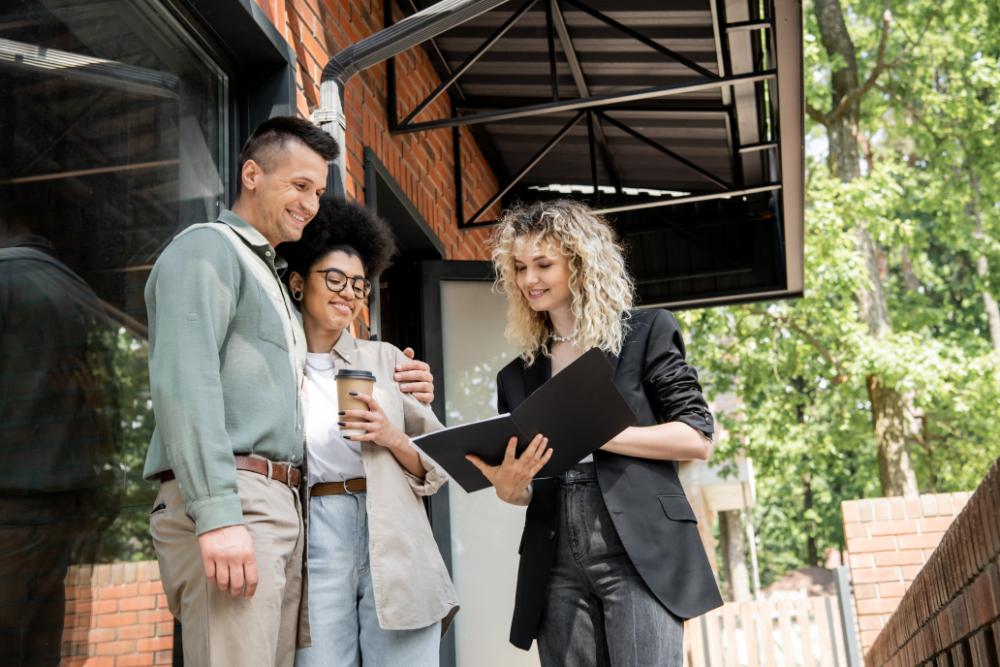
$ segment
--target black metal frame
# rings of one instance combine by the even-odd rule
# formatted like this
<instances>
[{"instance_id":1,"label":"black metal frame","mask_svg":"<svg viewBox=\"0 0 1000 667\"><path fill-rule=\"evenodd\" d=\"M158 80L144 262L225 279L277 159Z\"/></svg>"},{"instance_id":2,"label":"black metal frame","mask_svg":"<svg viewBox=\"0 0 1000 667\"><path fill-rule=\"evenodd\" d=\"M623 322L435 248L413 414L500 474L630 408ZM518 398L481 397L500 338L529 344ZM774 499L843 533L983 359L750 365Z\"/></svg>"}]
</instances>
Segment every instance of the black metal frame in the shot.
<instances>
[{"instance_id":1,"label":"black metal frame","mask_svg":"<svg viewBox=\"0 0 1000 667\"><path fill-rule=\"evenodd\" d=\"M622 184L604 128L608 124L701 176L713 187L709 192L693 192L688 198L653 197L640 200L630 198L632 204L614 207L613 211L672 205L686 201L741 195L748 189L743 176L743 157L747 154L781 148L777 143L774 88L769 89L769 107L758 112L761 136L770 128L768 140L740 146L735 103L719 106L662 102L678 94L744 83L756 83L758 106L764 105L763 86L768 86L778 77L776 68L759 69L760 54L755 54L753 71L734 75L729 52L729 33L747 31L768 31L773 39L774 22L772 16L726 24L723 3L715 0L723 65L721 74L715 74L696 63L586 4L584 0L523 0L513 13L454 70L450 67L434 40L428 42L448 76L424 99L405 115L402 121L398 121L394 57L388 62L389 124L391 133L406 133L451 127L453 140L456 221L460 230L480 227L496 221L476 222L511 190L586 116L594 204L599 208L602 200L597 166L598 155L617 195L622 193ZM562 14L562 5L567 5L619 31L694 72L699 77L687 82L601 95L591 95ZM514 175L497 174L502 186L470 217L465 219L460 128L480 129L483 124L571 112L577 112ZM469 98L458 84L458 79L539 2L544 3L551 100L528 98ZM639 109L724 114L730 135L732 184L609 115L612 112ZM578 96L570 98L560 94L556 50L557 38L576 85ZM450 117L416 122L417 118L445 91L451 92L453 113ZM491 157L498 156L495 148L488 141L484 151ZM386 3L386 24L391 23L391 3ZM767 190L780 189L780 182L764 184ZM481 140L489 135L481 131L475 137ZM776 159L778 150L768 153ZM414 0L406 0L414 10ZM774 53L772 40L769 52Z\"/></svg>"}]
</instances>

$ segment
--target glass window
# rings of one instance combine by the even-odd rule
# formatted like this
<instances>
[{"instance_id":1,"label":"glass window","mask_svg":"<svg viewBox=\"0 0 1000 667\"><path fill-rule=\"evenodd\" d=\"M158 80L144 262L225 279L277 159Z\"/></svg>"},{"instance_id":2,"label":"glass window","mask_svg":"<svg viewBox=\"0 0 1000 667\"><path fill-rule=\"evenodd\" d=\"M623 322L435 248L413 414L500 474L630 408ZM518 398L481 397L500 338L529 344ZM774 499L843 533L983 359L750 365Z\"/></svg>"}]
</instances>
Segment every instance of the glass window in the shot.
<instances>
[{"instance_id":1,"label":"glass window","mask_svg":"<svg viewBox=\"0 0 1000 667\"><path fill-rule=\"evenodd\" d=\"M99 568L105 564L153 560L147 520L154 489L140 477L154 421L148 391L144 285L154 259L179 228L216 217L228 187L228 78L165 7L151 0L9 0L0 5L0 251L0 664L57 664L59 657L95 655L94 619L102 599L95 585L122 584L121 597L142 597L145 564ZM117 649L131 653L169 649L159 630L138 630ZM155 599L152 608L142 601L115 609L168 623Z\"/></svg>"}]
</instances>

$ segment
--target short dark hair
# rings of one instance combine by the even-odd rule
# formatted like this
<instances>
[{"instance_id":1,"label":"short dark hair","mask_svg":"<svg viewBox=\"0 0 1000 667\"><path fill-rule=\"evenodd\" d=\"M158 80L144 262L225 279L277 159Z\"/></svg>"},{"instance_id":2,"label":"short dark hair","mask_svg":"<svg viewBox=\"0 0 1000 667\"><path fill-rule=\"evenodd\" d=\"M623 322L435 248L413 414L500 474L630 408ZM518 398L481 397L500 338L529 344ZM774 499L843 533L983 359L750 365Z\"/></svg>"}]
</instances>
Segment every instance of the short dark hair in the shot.
<instances>
[{"instance_id":1,"label":"short dark hair","mask_svg":"<svg viewBox=\"0 0 1000 667\"><path fill-rule=\"evenodd\" d=\"M242 189L242 170L246 162L252 159L265 169L269 168L268 160L272 151L282 148L291 139L297 139L329 162L337 158L340 153L340 147L333 137L311 122L300 118L283 116L272 118L260 124L245 143L239 156L237 176L238 192Z\"/></svg>"},{"instance_id":2,"label":"short dark hair","mask_svg":"<svg viewBox=\"0 0 1000 667\"><path fill-rule=\"evenodd\" d=\"M396 250L394 235L388 223L360 205L342 198L328 195L321 198L319 212L306 227L300 240L282 244L276 249L289 265L284 277L288 280L293 271L305 277L316 262L331 252L338 250L359 258L364 266L366 278L374 280L388 267Z\"/></svg>"}]
</instances>

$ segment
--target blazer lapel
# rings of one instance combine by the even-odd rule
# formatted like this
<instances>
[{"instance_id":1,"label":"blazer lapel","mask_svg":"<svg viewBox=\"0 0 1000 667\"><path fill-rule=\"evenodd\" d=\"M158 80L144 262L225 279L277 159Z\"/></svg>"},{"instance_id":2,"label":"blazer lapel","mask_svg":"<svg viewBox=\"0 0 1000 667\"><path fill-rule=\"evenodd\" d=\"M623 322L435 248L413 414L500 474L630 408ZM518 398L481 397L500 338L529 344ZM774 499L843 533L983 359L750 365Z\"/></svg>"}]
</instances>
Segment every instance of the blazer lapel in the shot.
<instances>
[{"instance_id":1,"label":"blazer lapel","mask_svg":"<svg viewBox=\"0 0 1000 667\"><path fill-rule=\"evenodd\" d=\"M522 363L522 377L524 385L524 394L523 398L526 398L545 383L551 377L551 361L549 357L539 353L536 357L534 362L531 366L527 366Z\"/></svg>"}]
</instances>

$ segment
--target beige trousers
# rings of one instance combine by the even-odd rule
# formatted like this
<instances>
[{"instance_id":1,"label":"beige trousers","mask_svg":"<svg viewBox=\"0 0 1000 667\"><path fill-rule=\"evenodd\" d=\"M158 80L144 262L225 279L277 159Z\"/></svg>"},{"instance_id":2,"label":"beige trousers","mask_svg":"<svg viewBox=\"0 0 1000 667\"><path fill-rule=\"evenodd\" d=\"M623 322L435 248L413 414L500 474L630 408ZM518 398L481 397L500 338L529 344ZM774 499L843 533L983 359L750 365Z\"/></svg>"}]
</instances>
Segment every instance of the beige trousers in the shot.
<instances>
[{"instance_id":1,"label":"beige trousers","mask_svg":"<svg viewBox=\"0 0 1000 667\"><path fill-rule=\"evenodd\" d=\"M217 667L241 665L273 665L277 667L292 667L294 660L303 587L303 552L305 540L299 496L296 490L254 472L237 471L238 490L245 522L253 540L259 574L258 588L252 599L234 598L207 581L193 521L187 516L177 481L162 483L154 507L159 508L150 516L150 529L170 610L182 623L184 664L189 667Z\"/></svg>"}]
</instances>

